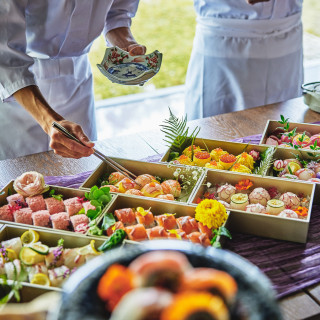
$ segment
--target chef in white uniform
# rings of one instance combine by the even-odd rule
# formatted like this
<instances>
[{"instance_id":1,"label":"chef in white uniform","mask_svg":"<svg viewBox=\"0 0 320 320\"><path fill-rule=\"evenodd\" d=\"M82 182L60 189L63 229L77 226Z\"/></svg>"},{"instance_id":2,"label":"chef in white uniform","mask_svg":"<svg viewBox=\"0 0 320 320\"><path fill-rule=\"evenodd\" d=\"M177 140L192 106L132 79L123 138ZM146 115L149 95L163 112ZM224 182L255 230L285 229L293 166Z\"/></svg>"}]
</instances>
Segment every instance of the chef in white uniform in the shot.
<instances>
[{"instance_id":1,"label":"chef in white uniform","mask_svg":"<svg viewBox=\"0 0 320 320\"><path fill-rule=\"evenodd\" d=\"M78 158L91 155L93 144L90 140L96 140L96 134L92 74L87 54L94 39L103 32L110 45L116 45L128 51L133 55L144 54L146 50L144 46L137 44L130 31L131 19L135 14L138 7L138 0L0 0L0 7L0 137L0 160L49 150L49 145L57 154L67 157ZM78 137L87 147L66 138L51 126L53 121L57 121Z\"/></svg>"},{"instance_id":2,"label":"chef in white uniform","mask_svg":"<svg viewBox=\"0 0 320 320\"><path fill-rule=\"evenodd\" d=\"M259 1L233 0L194 0L194 5L197 16L196 33L186 79L186 94L185 103L188 120L211 116L223 113L231 112L282 101L300 96L303 76L302 26L301 22L302 0L270 0L266 2ZM253 5L248 3L260 2Z\"/></svg>"}]
</instances>

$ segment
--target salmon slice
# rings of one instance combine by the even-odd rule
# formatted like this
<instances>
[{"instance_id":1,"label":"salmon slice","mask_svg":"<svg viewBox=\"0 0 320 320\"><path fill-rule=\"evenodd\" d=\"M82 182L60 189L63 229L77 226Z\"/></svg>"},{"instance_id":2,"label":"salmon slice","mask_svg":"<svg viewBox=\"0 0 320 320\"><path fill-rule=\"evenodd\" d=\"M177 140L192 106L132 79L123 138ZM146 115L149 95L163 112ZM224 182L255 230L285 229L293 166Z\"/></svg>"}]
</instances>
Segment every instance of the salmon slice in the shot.
<instances>
[{"instance_id":1,"label":"salmon slice","mask_svg":"<svg viewBox=\"0 0 320 320\"><path fill-rule=\"evenodd\" d=\"M158 224L158 225L163 227L167 230L173 229L177 229L177 223L175 218L173 214L162 214L164 215L155 216L155 219Z\"/></svg>"},{"instance_id":2,"label":"salmon slice","mask_svg":"<svg viewBox=\"0 0 320 320\"><path fill-rule=\"evenodd\" d=\"M132 208L122 208L124 209L115 210L114 214L115 214L118 220L122 222L125 226L127 226L135 224L136 221L135 214Z\"/></svg>"},{"instance_id":3,"label":"salmon slice","mask_svg":"<svg viewBox=\"0 0 320 320\"><path fill-rule=\"evenodd\" d=\"M190 233L199 231L197 221L193 218L189 216L183 216L176 219L179 228L183 230L186 234L190 234Z\"/></svg>"},{"instance_id":4,"label":"salmon slice","mask_svg":"<svg viewBox=\"0 0 320 320\"><path fill-rule=\"evenodd\" d=\"M149 240L157 239L162 238L168 238L168 234L166 230L162 227L161 226L157 226L146 230L148 235Z\"/></svg>"},{"instance_id":5,"label":"salmon slice","mask_svg":"<svg viewBox=\"0 0 320 320\"><path fill-rule=\"evenodd\" d=\"M137 224L133 226L126 227L125 230L130 240L137 241L148 240L148 236L145 227L141 224Z\"/></svg>"}]
</instances>

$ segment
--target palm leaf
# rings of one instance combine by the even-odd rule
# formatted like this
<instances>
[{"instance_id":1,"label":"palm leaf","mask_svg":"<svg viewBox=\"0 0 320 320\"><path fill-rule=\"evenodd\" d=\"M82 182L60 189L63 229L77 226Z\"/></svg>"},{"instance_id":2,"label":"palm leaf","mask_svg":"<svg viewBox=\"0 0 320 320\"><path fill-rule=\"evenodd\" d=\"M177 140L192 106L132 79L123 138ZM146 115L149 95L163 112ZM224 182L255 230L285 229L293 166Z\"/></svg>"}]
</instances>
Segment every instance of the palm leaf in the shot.
<instances>
[{"instance_id":1,"label":"palm leaf","mask_svg":"<svg viewBox=\"0 0 320 320\"><path fill-rule=\"evenodd\" d=\"M255 169L253 172L253 174L257 174L263 176L267 175L269 169L273 163L274 160L273 157L276 150L276 148L274 147L269 147L263 154L263 158L260 163L259 167L255 168Z\"/></svg>"},{"instance_id":2,"label":"palm leaf","mask_svg":"<svg viewBox=\"0 0 320 320\"><path fill-rule=\"evenodd\" d=\"M187 128L187 115L183 118L179 119L173 114L170 108L169 109L170 115L169 119L165 119L163 124L159 125L162 127L161 131L165 134L165 138L163 139L167 144L171 152L175 152L180 155L185 148L193 143L193 142L200 130L201 129L197 126L192 132L190 136L189 132L189 128Z\"/></svg>"}]
</instances>

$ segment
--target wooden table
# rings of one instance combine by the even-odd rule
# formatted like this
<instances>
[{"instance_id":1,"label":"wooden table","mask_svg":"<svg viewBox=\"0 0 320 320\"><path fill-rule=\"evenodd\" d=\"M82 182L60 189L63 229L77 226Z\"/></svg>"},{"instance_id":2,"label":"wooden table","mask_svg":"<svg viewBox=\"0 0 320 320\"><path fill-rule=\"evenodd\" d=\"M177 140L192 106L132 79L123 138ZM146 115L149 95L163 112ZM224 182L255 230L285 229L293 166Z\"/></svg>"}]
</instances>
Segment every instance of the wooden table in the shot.
<instances>
[{"instance_id":1,"label":"wooden table","mask_svg":"<svg viewBox=\"0 0 320 320\"><path fill-rule=\"evenodd\" d=\"M190 130L196 126L200 126L201 130L198 136L204 138L226 140L262 133L268 119L276 120L280 119L281 114L289 118L291 122L309 122L320 121L320 114L312 111L304 104L302 98L297 98L285 102L269 105L232 113L225 114L189 122ZM0 161L0 185L4 185L25 171L38 171L45 175L70 175L96 169L95 168L101 162L93 156L77 160L71 159L65 159L56 155L51 151L13 159ZM140 160L156 153L164 153L167 149L163 141L163 136L160 131L160 127L155 130L109 140L98 141L96 144L97 149L110 156ZM320 319L320 285L316 285L312 287L280 300L280 304L283 311L285 320L304 319Z\"/></svg>"}]
</instances>

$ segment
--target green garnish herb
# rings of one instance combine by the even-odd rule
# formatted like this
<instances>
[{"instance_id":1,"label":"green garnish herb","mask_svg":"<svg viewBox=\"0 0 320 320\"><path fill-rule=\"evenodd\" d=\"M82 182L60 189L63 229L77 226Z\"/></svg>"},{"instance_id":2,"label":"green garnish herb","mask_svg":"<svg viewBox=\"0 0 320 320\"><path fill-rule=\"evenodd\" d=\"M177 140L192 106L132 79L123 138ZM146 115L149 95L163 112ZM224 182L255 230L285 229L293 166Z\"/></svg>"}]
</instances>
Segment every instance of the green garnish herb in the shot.
<instances>
[{"instance_id":1,"label":"green garnish herb","mask_svg":"<svg viewBox=\"0 0 320 320\"><path fill-rule=\"evenodd\" d=\"M110 238L105 241L98 249L98 251L104 252L111 249L115 248L117 246L122 243L126 236L126 232L124 230L120 229L118 229L112 234Z\"/></svg>"},{"instance_id":2,"label":"green garnish herb","mask_svg":"<svg viewBox=\"0 0 320 320\"><path fill-rule=\"evenodd\" d=\"M225 236L230 239L232 239L231 233L228 230L228 229L223 226L222 226L217 229L215 229L211 232L213 232L213 237L211 241L211 245L216 248L221 248L221 245L219 241L217 241L217 237L220 236Z\"/></svg>"},{"instance_id":3,"label":"green garnish herb","mask_svg":"<svg viewBox=\"0 0 320 320\"><path fill-rule=\"evenodd\" d=\"M62 246L63 248L64 244L64 239L62 238L61 237L58 241L57 246Z\"/></svg>"},{"instance_id":4,"label":"green garnish herb","mask_svg":"<svg viewBox=\"0 0 320 320\"><path fill-rule=\"evenodd\" d=\"M106 213L104 216L101 229L105 231L106 230L110 227L114 225L116 222L116 221L112 213Z\"/></svg>"},{"instance_id":5,"label":"green garnish herb","mask_svg":"<svg viewBox=\"0 0 320 320\"><path fill-rule=\"evenodd\" d=\"M51 189L49 193L49 195L57 200L62 201L63 199L63 195L59 194L57 194L56 196L55 191L54 189Z\"/></svg>"}]
</instances>

